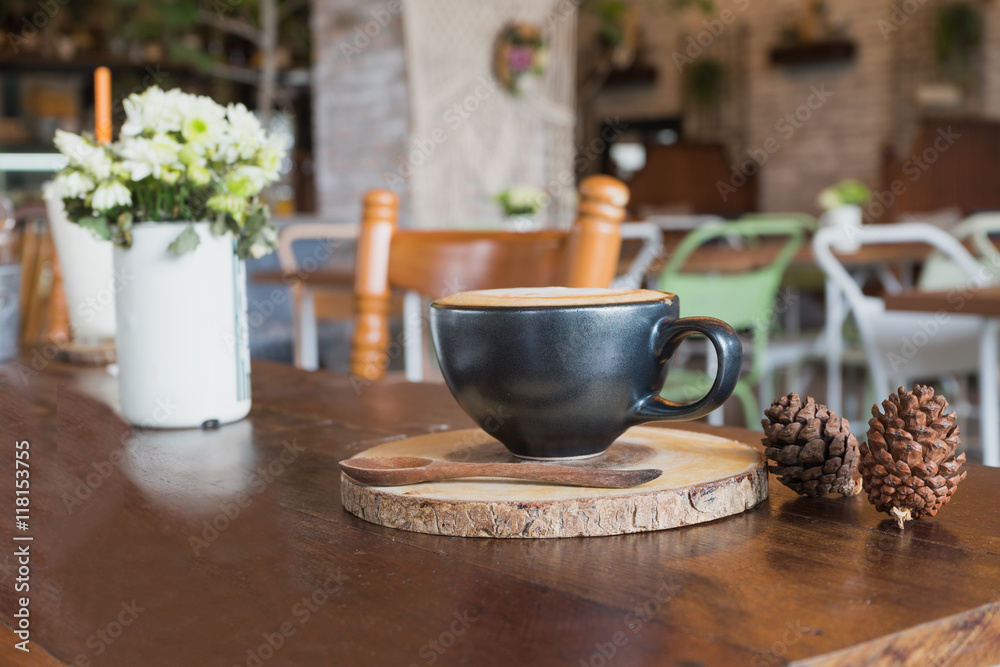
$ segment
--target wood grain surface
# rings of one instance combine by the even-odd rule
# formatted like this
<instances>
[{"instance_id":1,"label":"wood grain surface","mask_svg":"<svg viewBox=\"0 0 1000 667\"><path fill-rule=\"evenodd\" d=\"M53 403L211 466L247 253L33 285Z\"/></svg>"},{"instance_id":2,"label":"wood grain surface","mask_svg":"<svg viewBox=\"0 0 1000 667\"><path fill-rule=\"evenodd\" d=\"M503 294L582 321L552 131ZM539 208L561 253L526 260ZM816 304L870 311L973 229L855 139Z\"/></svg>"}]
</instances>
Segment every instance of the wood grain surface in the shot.
<instances>
[{"instance_id":1,"label":"wood grain surface","mask_svg":"<svg viewBox=\"0 0 1000 667\"><path fill-rule=\"evenodd\" d=\"M1000 287L959 287L948 290L936 291L910 290L893 294L884 294L885 308L891 310L978 315L989 317L1000 317Z\"/></svg>"},{"instance_id":2,"label":"wood grain surface","mask_svg":"<svg viewBox=\"0 0 1000 667\"><path fill-rule=\"evenodd\" d=\"M451 480L391 487L370 486L342 476L341 495L345 509L362 518L380 525L423 533L469 537L534 538L593 537L669 529L718 519L753 508L767 497L766 460L754 446L710 435L660 428L634 427L621 437L602 456L563 465L617 470L650 468L663 470L661 477L636 488L598 489L495 479ZM477 463L517 463L517 458L481 429L461 429L418 436L383 444L362 452L361 456L421 456L437 460Z\"/></svg>"},{"instance_id":3,"label":"wood grain surface","mask_svg":"<svg viewBox=\"0 0 1000 667\"><path fill-rule=\"evenodd\" d=\"M32 644L64 664L129 666L274 665L678 665L988 665L1000 663L1000 514L995 510L1000 470L968 464L969 474L948 506L932 520L918 520L901 533L861 497L804 499L773 482L768 500L745 513L681 529L594 538L539 540L472 539L406 532L371 524L343 510L337 461L402 437L473 427L443 386L384 382L359 387L346 377L265 363L253 364L254 407L247 420L212 431L135 432L116 414L117 383L103 370L63 366L31 353L0 366L0 504L13 507L12 441L31 440ZM0 622L12 624L14 555L0 549ZM673 425L752 442L754 432L693 424ZM0 633L0 664L11 664L10 634ZM128 626L117 627L125 604L140 610ZM0 540L12 545L10 514L0 525Z\"/></svg>"}]
</instances>

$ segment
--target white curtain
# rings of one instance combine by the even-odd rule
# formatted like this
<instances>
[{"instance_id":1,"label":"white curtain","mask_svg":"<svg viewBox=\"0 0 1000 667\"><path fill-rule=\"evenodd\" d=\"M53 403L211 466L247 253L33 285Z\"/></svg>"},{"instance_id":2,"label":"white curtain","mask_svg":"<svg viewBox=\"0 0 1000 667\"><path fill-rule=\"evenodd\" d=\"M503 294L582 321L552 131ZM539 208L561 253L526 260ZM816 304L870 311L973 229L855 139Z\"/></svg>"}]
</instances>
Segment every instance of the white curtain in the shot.
<instances>
[{"instance_id":1,"label":"white curtain","mask_svg":"<svg viewBox=\"0 0 1000 667\"><path fill-rule=\"evenodd\" d=\"M409 184L414 228L469 228L497 226L503 216L492 197L511 185L528 185L546 189L553 198L542 219L549 226L566 226L571 222L575 206L575 180L573 175L576 3L559 0L501 0L470 2L466 0L403 0L403 15L412 116L410 152L398 161L396 173ZM494 42L504 27L513 22L534 24L542 29L548 55L546 70L520 95L512 95L493 76Z\"/></svg>"}]
</instances>

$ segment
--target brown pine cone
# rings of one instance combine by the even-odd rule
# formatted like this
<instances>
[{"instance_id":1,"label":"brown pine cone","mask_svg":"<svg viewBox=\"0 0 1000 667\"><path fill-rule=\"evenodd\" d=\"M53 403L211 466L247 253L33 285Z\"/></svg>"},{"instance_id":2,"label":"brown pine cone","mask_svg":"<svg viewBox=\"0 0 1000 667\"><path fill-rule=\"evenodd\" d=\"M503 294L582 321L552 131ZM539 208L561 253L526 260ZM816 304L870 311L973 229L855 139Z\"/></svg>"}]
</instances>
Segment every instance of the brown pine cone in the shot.
<instances>
[{"instance_id":1,"label":"brown pine cone","mask_svg":"<svg viewBox=\"0 0 1000 667\"><path fill-rule=\"evenodd\" d=\"M783 484L800 494L815 498L835 491L849 497L860 492L860 483L852 478L858 466L859 452L857 440L850 430L849 422L839 417L824 405L819 405L809 396L804 405L798 395L791 393L774 401L765 412L766 419L762 420L766 456L777 464L768 467Z\"/></svg>"},{"instance_id":2,"label":"brown pine cone","mask_svg":"<svg viewBox=\"0 0 1000 667\"><path fill-rule=\"evenodd\" d=\"M911 393L902 387L882 403L884 414L873 405L867 443L861 445L862 456L860 466L864 488L876 509L888 513L896 519L900 529L904 529L904 521L934 515L947 503L966 474L957 472L966 459L964 452L955 457L955 452L960 444L960 429L955 423L955 412L945 414L949 404L943 396L935 395L933 387L916 385Z\"/></svg>"}]
</instances>

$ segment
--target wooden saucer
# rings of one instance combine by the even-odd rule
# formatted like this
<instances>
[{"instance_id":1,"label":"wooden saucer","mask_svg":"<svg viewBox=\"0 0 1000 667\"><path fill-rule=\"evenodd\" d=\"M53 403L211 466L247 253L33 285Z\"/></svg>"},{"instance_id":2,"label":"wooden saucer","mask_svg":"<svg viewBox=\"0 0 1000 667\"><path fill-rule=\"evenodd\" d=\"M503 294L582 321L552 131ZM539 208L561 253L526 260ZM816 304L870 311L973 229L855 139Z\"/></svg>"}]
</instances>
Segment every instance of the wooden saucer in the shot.
<instances>
[{"instance_id":1,"label":"wooden saucer","mask_svg":"<svg viewBox=\"0 0 1000 667\"><path fill-rule=\"evenodd\" d=\"M367 521L389 527L423 533L471 537L533 538L612 535L665 529L704 522L743 512L765 500L768 494L766 461L759 448L708 434L643 426L629 429L602 456L566 465L619 468L660 468L664 475L645 485L628 489L599 489L562 486L516 480L486 479L453 480L394 487L368 486L341 475L342 502L346 510ZM501 444L480 429L438 432L389 442L364 451L356 456L420 456L452 461L499 462L518 461Z\"/></svg>"}]
</instances>

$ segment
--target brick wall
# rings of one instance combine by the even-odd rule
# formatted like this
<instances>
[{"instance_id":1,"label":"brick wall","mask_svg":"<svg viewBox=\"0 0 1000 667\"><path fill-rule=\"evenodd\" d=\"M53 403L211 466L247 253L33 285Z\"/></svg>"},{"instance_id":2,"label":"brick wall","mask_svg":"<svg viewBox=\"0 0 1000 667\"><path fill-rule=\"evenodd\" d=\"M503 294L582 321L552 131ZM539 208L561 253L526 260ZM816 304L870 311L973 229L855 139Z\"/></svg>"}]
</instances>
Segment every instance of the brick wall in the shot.
<instances>
[{"instance_id":1,"label":"brick wall","mask_svg":"<svg viewBox=\"0 0 1000 667\"><path fill-rule=\"evenodd\" d=\"M683 114L689 138L726 143L734 164L747 163L748 152L767 159L760 171L759 205L764 211L801 210L816 212L815 197L820 189L843 178L854 177L878 187L883 149L908 150L918 118L925 112L914 105L917 86L936 77L930 33L938 0L840 0L828 3L831 23L845 25L846 33L857 43L857 56L849 63L790 68L772 66L768 54L779 39L782 28L802 15L807 4L804 0L718 0L711 16L692 10L679 15L659 10L642 20L649 58L660 67L659 81L652 88L602 94L594 106L597 117L628 111L631 116L664 116ZM718 57L728 63L730 72L720 125L707 124L683 104L681 70L689 65L688 53L698 57ZM961 111L1000 119L1000 4L978 3L984 15L983 52L978 79ZM690 38L697 42L692 52Z\"/></svg>"},{"instance_id":2,"label":"brick wall","mask_svg":"<svg viewBox=\"0 0 1000 667\"><path fill-rule=\"evenodd\" d=\"M827 184L853 176L878 186L883 148L907 149L921 111L913 102L917 85L935 77L929 34L938 0L844 0L829 3L832 23L844 25L859 49L852 63L796 68L772 67L768 51L778 41L781 28L799 16L807 4L802 0L717 0L714 13L651 11L642 21L649 59L659 66L660 76L655 87L604 93L595 101L591 118L683 115L695 139L725 142L734 164L772 148L760 173L760 207L765 210L815 210L815 194ZM316 0L312 4L317 185L321 214L337 219L357 219L362 194L372 187L386 187L384 173L394 171L409 148L410 113L402 22L398 1ZM700 57L720 57L733 65L720 122L706 123L696 112L684 108L681 91L683 59L691 39L703 41ZM980 81L966 105L969 111L1000 120L1000 3L980 3L985 19ZM399 186L403 224L408 222L409 198L406 186ZM891 30L895 6L907 17L898 30ZM829 93L821 103L814 90ZM589 34L584 16L583 38Z\"/></svg>"}]
</instances>

